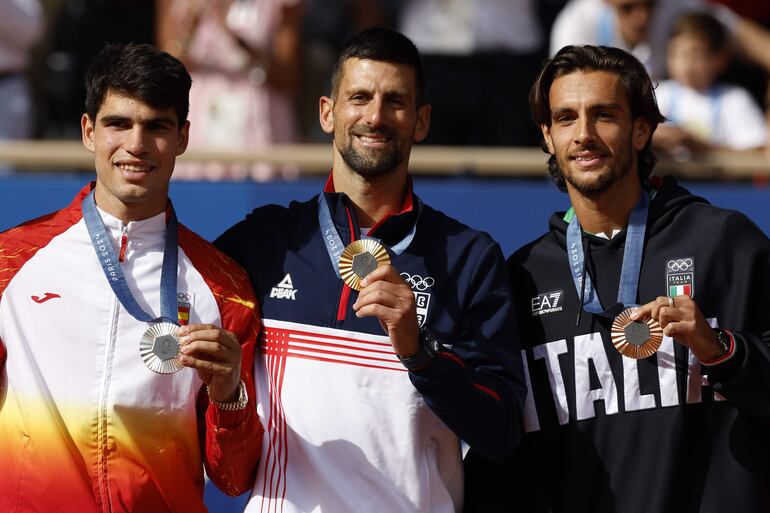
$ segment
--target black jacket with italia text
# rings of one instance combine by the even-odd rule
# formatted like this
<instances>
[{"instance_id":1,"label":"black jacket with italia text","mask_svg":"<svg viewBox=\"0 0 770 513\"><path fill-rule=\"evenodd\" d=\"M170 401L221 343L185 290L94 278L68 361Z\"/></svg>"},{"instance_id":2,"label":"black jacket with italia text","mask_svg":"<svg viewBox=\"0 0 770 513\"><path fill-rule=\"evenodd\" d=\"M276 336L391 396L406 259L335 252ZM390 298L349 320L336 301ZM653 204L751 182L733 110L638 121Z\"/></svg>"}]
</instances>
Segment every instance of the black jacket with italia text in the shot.
<instances>
[{"instance_id":1,"label":"black jacket with italia text","mask_svg":"<svg viewBox=\"0 0 770 513\"><path fill-rule=\"evenodd\" d=\"M578 326L579 300L567 260L565 213L555 214L550 221L550 232L512 254L509 262L529 394L525 406L525 438L513 457L503 464L491 464L472 451L466 460L466 513L524 512L659 513L769 512L770 504L770 348L756 336L770 329L770 240L742 214L709 205L668 179L656 181L649 211L637 299L641 305L661 296L691 295L709 322L734 332L732 356L714 365L701 365L684 346L665 336L659 352L644 360L622 357L611 344L610 331L613 320L583 312ZM604 308L616 301L626 230L609 240L585 233L587 266Z\"/></svg>"}]
</instances>

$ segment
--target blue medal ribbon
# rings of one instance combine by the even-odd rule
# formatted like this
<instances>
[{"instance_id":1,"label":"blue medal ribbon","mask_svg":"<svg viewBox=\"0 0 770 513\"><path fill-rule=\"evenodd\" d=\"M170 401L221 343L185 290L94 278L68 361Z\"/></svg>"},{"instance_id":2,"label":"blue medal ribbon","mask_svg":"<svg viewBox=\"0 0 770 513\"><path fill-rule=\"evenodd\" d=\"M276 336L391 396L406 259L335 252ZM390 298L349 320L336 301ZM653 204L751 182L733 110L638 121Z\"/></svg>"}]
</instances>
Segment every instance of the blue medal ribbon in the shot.
<instances>
[{"instance_id":1,"label":"blue medal ribbon","mask_svg":"<svg viewBox=\"0 0 770 513\"><path fill-rule=\"evenodd\" d=\"M649 197L643 190L640 197L630 216L624 248L624 253L618 292L616 303L605 310L602 306L585 266L585 257L582 244L580 225L576 215L572 216L567 229L567 251L570 268L578 297L583 297L582 309L598 316L614 317L624 309L633 306L638 306L636 300L649 206Z\"/></svg>"},{"instance_id":2,"label":"blue medal ribbon","mask_svg":"<svg viewBox=\"0 0 770 513\"><path fill-rule=\"evenodd\" d=\"M173 207L171 207L165 235L165 244L161 275L161 317L155 318L145 312L139 305L130 290L123 273L110 236L96 207L93 190L84 200L81 205L84 220L93 246L105 276L117 298L126 310L137 320L145 322L168 322L178 325L178 316L176 299L177 285L178 241L178 223Z\"/></svg>"},{"instance_id":3,"label":"blue medal ribbon","mask_svg":"<svg viewBox=\"0 0 770 513\"><path fill-rule=\"evenodd\" d=\"M345 247L334 225L324 193L318 196L318 218L322 236L333 268L338 278L341 278L338 263L341 254ZM377 241L394 254L398 255L402 254L411 243L416 233L417 219L415 222L408 234L403 239L393 246L388 248L388 246L378 238L369 236L361 237L361 239L371 239ZM418 220L422 209L422 205L417 198L417 218Z\"/></svg>"}]
</instances>

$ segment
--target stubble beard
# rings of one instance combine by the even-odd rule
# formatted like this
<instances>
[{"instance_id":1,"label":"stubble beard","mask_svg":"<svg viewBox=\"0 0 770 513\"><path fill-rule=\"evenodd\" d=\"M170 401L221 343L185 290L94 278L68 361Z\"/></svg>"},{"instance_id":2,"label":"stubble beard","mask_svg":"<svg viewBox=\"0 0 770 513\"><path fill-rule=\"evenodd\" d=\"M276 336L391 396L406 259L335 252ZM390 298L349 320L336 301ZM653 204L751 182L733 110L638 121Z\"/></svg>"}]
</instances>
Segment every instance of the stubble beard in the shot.
<instances>
[{"instance_id":1,"label":"stubble beard","mask_svg":"<svg viewBox=\"0 0 770 513\"><path fill-rule=\"evenodd\" d=\"M565 173L563 169L569 169L567 166L569 162L561 158L557 160L560 171L566 182L575 190L584 196L591 197L598 195L604 192L627 176L630 172L632 168L633 158L637 158L633 146L630 135L626 149L617 165L610 165L605 172L593 179L589 180L582 180L578 178L580 172L573 172Z\"/></svg>"},{"instance_id":2,"label":"stubble beard","mask_svg":"<svg viewBox=\"0 0 770 513\"><path fill-rule=\"evenodd\" d=\"M384 126L381 130L352 130L346 134L343 144L338 144L338 150L345 164L357 174L365 178L373 178L389 174L395 170L404 160L400 145L393 131ZM372 150L366 153L360 152L354 147L353 140L357 135L371 135L383 135L392 139L393 144L381 150Z\"/></svg>"}]
</instances>

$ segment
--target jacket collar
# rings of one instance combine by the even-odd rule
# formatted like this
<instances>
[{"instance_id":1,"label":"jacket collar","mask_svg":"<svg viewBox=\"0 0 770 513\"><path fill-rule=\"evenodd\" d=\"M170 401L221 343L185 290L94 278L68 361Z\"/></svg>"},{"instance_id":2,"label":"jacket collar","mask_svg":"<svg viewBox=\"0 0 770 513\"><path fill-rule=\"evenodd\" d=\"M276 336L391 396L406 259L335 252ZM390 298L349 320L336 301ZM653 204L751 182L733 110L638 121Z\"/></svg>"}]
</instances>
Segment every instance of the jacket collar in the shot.
<instances>
[{"instance_id":1,"label":"jacket collar","mask_svg":"<svg viewBox=\"0 0 770 513\"><path fill-rule=\"evenodd\" d=\"M378 238L388 245L394 245L404 238L409 232L417 221L418 214L421 209L421 201L413 192L412 178L409 176L407 185L408 190L400 211L389 213L385 216L370 229L369 236ZM343 242L347 244L360 238L360 228L353 207L349 198L345 193L339 193L334 190L332 174L330 173L323 190L334 224Z\"/></svg>"},{"instance_id":2,"label":"jacket collar","mask_svg":"<svg viewBox=\"0 0 770 513\"><path fill-rule=\"evenodd\" d=\"M116 218L102 209L97 204L97 209L106 228L112 233L113 237L119 237L124 228L133 237L147 238L149 240L153 240L159 237L162 239L165 236L166 226L172 210L172 206L169 200L165 211L157 214L149 218L138 221L134 221L124 224L121 219ZM67 208L68 214L77 219L82 218L82 203L86 197L95 187L96 182L92 181L81 189Z\"/></svg>"}]
</instances>

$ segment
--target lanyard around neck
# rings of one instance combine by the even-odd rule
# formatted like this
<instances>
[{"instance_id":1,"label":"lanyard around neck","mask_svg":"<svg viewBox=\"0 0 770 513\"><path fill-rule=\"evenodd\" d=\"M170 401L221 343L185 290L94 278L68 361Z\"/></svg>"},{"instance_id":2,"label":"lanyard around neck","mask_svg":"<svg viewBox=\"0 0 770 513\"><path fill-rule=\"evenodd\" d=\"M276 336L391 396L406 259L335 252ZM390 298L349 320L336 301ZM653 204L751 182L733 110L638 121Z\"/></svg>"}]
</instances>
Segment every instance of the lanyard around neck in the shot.
<instances>
[{"instance_id":1,"label":"lanyard around neck","mask_svg":"<svg viewBox=\"0 0 770 513\"><path fill-rule=\"evenodd\" d=\"M642 190L640 198L632 212L628 224L619 286L616 304L605 310L602 306L585 265L585 257L582 244L581 228L576 215L572 216L567 229L567 252L569 264L578 297L583 297L582 308L586 311L596 315L605 316L615 316L624 308L635 306L642 258L649 204L648 195Z\"/></svg>"},{"instance_id":2,"label":"lanyard around neck","mask_svg":"<svg viewBox=\"0 0 770 513\"><path fill-rule=\"evenodd\" d=\"M324 194L318 195L318 217L321 234L333 268L337 276L340 277L339 265L338 264L340 256L345 247L333 222L327 202ZM407 235L400 241L389 248L389 251L396 255L400 255L411 243L416 233L416 228L420 215L422 206L418 199L416 202L417 214L415 221ZM367 236L361 238L377 240L385 247L389 247L376 237Z\"/></svg>"},{"instance_id":3,"label":"lanyard around neck","mask_svg":"<svg viewBox=\"0 0 770 513\"><path fill-rule=\"evenodd\" d=\"M170 212L165 234L165 242L160 284L161 308L161 317L155 318L145 312L139 305L130 290L115 252L111 238L96 207L93 190L82 202L82 211L85 223L92 243L107 281L118 299L125 309L137 320L145 322L169 322L178 325L178 319L176 299L177 286L178 242L178 222L172 206Z\"/></svg>"}]
</instances>

